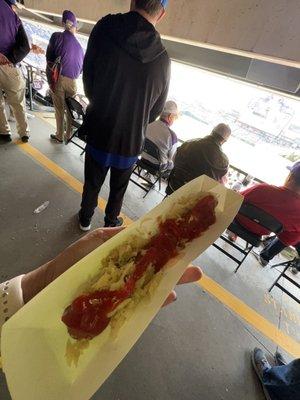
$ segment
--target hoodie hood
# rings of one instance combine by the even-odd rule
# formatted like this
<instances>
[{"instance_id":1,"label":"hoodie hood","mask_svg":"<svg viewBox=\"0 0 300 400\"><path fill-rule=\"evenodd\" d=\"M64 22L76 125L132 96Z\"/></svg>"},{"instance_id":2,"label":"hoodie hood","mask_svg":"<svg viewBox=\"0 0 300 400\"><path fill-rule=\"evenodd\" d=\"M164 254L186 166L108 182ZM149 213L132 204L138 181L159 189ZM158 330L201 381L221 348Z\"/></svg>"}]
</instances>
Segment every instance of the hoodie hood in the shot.
<instances>
[{"instance_id":1,"label":"hoodie hood","mask_svg":"<svg viewBox=\"0 0 300 400\"><path fill-rule=\"evenodd\" d=\"M108 15L101 20L102 28L105 32L117 46L121 48L132 57L146 64L152 62L162 54L166 52L166 50L163 45L159 34L151 23L150 23L142 16L136 12L130 12L125 14Z\"/></svg>"}]
</instances>

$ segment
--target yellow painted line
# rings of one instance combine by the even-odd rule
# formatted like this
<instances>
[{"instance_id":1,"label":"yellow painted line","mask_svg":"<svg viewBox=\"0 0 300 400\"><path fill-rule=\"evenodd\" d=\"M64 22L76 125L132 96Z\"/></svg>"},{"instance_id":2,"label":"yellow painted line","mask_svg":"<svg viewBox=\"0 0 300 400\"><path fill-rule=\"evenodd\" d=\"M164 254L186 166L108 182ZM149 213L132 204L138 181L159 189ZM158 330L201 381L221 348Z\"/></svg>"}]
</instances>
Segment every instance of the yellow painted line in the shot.
<instances>
[{"instance_id":1,"label":"yellow painted line","mask_svg":"<svg viewBox=\"0 0 300 400\"><path fill-rule=\"evenodd\" d=\"M204 276L198 283L203 289L212 295L225 305L232 311L241 317L245 321L251 325L265 336L296 358L300 358L300 343L293 339L277 328L277 327L262 316L231 293L225 289L216 282L207 276Z\"/></svg>"},{"instance_id":2,"label":"yellow painted line","mask_svg":"<svg viewBox=\"0 0 300 400\"><path fill-rule=\"evenodd\" d=\"M45 156L38 150L30 144L25 144L17 142L18 146L20 147L22 151L31 156L31 157L55 176L65 183L71 188L75 191L81 194L83 190L83 184L62 168ZM98 200L98 207L104 212L106 205L106 201L99 197ZM132 224L132 220L125 215L121 214L122 218L123 218L126 225Z\"/></svg>"},{"instance_id":3,"label":"yellow painted line","mask_svg":"<svg viewBox=\"0 0 300 400\"><path fill-rule=\"evenodd\" d=\"M207 276L205 274L202 279L198 283L201 287L239 316L269 339L296 358L300 358L300 344L282 331L277 328L277 327L238 298ZM22 151L30 156L63 182L77 192L82 193L83 184L75 178L62 168L46 157L38 150L29 144L16 143L21 147ZM105 209L106 203L104 200L99 198L98 206L102 211ZM132 223L131 219L124 215L122 215L126 224Z\"/></svg>"}]
</instances>

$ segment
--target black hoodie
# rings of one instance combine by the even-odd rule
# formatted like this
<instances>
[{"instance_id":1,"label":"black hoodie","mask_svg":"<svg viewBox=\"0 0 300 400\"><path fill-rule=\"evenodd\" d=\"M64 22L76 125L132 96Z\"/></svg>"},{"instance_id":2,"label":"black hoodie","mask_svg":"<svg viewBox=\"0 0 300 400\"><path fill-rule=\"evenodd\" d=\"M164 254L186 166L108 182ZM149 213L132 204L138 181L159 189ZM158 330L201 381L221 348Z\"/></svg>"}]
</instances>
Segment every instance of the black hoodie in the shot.
<instances>
[{"instance_id":1,"label":"black hoodie","mask_svg":"<svg viewBox=\"0 0 300 400\"><path fill-rule=\"evenodd\" d=\"M159 34L151 24L137 12L130 12L126 14L108 15L98 22L92 32L89 41L84 63L83 78L85 92L90 102L85 120L81 129L81 133L87 135L87 141L89 145L104 152L127 157L133 157L139 155L143 146L145 130L148 124L156 119L162 111L167 97L170 78L170 59L161 41Z\"/></svg>"}]
</instances>

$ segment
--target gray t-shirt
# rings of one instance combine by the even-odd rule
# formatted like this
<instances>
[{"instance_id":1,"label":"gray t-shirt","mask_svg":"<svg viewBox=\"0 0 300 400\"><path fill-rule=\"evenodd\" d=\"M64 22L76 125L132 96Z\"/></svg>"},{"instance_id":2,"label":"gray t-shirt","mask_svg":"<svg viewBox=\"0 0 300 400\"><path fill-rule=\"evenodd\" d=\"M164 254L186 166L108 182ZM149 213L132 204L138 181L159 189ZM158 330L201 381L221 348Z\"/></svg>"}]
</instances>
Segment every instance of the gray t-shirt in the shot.
<instances>
[{"instance_id":1,"label":"gray t-shirt","mask_svg":"<svg viewBox=\"0 0 300 400\"><path fill-rule=\"evenodd\" d=\"M176 134L170 128L167 123L161 120L159 120L150 124L147 129L146 134L146 138L155 144L158 148L160 152L161 162L163 166L163 169L170 170L174 167L174 158L176 153L178 141ZM147 160L154 164L158 164L157 160L147 154L143 152L141 157Z\"/></svg>"}]
</instances>

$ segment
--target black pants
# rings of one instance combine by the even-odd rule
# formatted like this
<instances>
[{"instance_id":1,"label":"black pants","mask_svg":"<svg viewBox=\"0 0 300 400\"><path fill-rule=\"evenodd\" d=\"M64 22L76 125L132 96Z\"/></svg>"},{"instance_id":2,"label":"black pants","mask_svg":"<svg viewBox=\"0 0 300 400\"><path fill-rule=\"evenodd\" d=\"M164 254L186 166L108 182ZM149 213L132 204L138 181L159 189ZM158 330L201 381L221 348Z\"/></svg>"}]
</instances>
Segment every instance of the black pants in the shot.
<instances>
[{"instance_id":1,"label":"black pants","mask_svg":"<svg viewBox=\"0 0 300 400\"><path fill-rule=\"evenodd\" d=\"M89 220L93 217L94 211L97 206L99 193L108 172L110 169L110 192L108 202L105 211L105 222L114 224L121 210L124 196L132 173L133 167L124 170L111 167L103 167L94 160L87 150L85 158L85 170L84 172L85 180L82 198L81 209L81 217L85 220Z\"/></svg>"},{"instance_id":2,"label":"black pants","mask_svg":"<svg viewBox=\"0 0 300 400\"><path fill-rule=\"evenodd\" d=\"M274 239L270 241L260 254L260 255L264 260L269 262L272 259L287 247L287 246L280 241L276 236ZM296 246L295 246L297 251L300 257L300 243Z\"/></svg>"}]
</instances>

